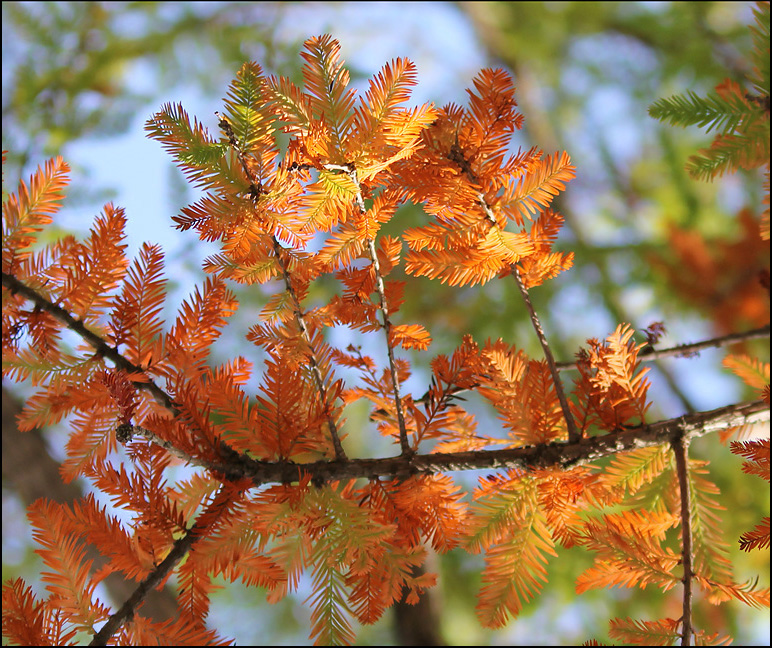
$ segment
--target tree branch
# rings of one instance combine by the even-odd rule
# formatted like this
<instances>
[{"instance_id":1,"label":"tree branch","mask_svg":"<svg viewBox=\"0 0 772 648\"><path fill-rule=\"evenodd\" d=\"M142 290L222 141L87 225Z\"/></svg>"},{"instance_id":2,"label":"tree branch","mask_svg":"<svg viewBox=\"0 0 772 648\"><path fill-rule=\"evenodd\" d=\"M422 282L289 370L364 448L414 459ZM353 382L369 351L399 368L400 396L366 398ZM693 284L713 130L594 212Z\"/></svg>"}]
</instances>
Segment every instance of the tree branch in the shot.
<instances>
[{"instance_id":1,"label":"tree branch","mask_svg":"<svg viewBox=\"0 0 772 648\"><path fill-rule=\"evenodd\" d=\"M5 487L12 489L26 508L39 498L43 498L70 505L84 496L81 479L65 483L60 473L60 463L52 458L42 430L38 427L21 433L18 428L17 419L24 405L4 385L2 389L2 474ZM155 622L163 622L178 616L177 597L171 587L166 586L160 589L153 589L148 592L143 614ZM102 581L113 600L125 600L136 587L136 583L119 571L114 571ZM105 563L107 557L100 555L96 544L86 545L85 561L92 561L91 575Z\"/></svg>"},{"instance_id":2,"label":"tree branch","mask_svg":"<svg viewBox=\"0 0 772 648\"><path fill-rule=\"evenodd\" d=\"M651 349L642 351L638 357L640 361L649 362L668 357L689 357L697 354L702 350L710 348L718 348L745 341L768 337L770 333L770 325L740 333L734 333L719 337L688 344L684 344L660 350ZM559 371L563 371L576 368L576 363L568 362L561 362L556 365Z\"/></svg>"},{"instance_id":3,"label":"tree branch","mask_svg":"<svg viewBox=\"0 0 772 648\"><path fill-rule=\"evenodd\" d=\"M366 244L375 275L376 289L379 295L380 307L383 317L382 327L386 336L386 344L390 373L394 395L395 407L398 421L400 445L402 454L406 456L416 452L409 445L400 389L400 385L391 338L392 327L382 274L377 256L374 239L368 238ZM351 164L347 172L355 186L357 191L355 198L360 214L364 215L366 211L360 184L358 180L356 169ZM325 169L342 171L346 168L331 164L325 165Z\"/></svg>"},{"instance_id":4,"label":"tree branch","mask_svg":"<svg viewBox=\"0 0 772 648\"><path fill-rule=\"evenodd\" d=\"M316 353L306 324L301 304L292 285L288 267L283 258L283 249L276 236L271 234L272 241L275 255L280 266L287 291L292 301L295 318L302 337L310 351L309 360L310 370L322 404L327 414L327 421L336 460L342 461L348 458L342 446L332 412L326 386L316 357ZM255 178L246 161L244 153L238 142L232 127L224 116L214 111L219 120L219 126L227 136L231 147L236 153L246 177L250 184L250 193L257 198L263 191L261 183Z\"/></svg>"},{"instance_id":5,"label":"tree branch","mask_svg":"<svg viewBox=\"0 0 772 648\"><path fill-rule=\"evenodd\" d=\"M336 460L345 460L347 456L342 446L334 419L330 410L331 406L321 370L316 359L316 353L305 320L300 302L292 285L288 268L282 256L283 252L282 247L276 237L272 236L275 255L280 266L287 291L293 303L295 317L301 334L310 351L308 360L313 379L323 406L327 412L327 420Z\"/></svg>"},{"instance_id":6,"label":"tree branch","mask_svg":"<svg viewBox=\"0 0 772 648\"><path fill-rule=\"evenodd\" d=\"M202 538L206 529L200 522L214 516L215 521L219 514L216 509L222 507L222 503L216 495L207 508L199 516L196 522L182 537L175 541L170 552L166 557L138 586L117 612L112 615L105 624L94 636L89 646L106 646L111 637L117 632L123 622L133 617L135 611L148 593L161 582L190 550L197 541Z\"/></svg>"},{"instance_id":7,"label":"tree branch","mask_svg":"<svg viewBox=\"0 0 772 648\"><path fill-rule=\"evenodd\" d=\"M257 460L235 451L224 443L219 447L224 463L213 463L187 455L150 431L138 426L132 426L128 433L139 434L185 461L221 474L226 480L251 479L256 486L268 483L289 483L299 480L304 473L310 474L315 483L345 479L368 478L376 476L397 476L455 470L556 466L566 468L620 452L669 442L674 432L681 429L692 437L749 423L769 421L770 413L767 405L760 401L738 404L587 438L571 443L556 442L551 444L486 451L479 450L455 453L438 453L390 458L341 460L299 464L291 461L271 462ZM24 296L63 323L89 343L103 356L113 361L118 368L146 375L143 370L130 362L115 349L60 307L53 304L13 276L2 273L3 286ZM136 388L147 390L175 416L181 415L171 398L148 378L148 382L134 382Z\"/></svg>"},{"instance_id":8,"label":"tree branch","mask_svg":"<svg viewBox=\"0 0 772 648\"><path fill-rule=\"evenodd\" d=\"M684 587L683 596L682 635L681 646L691 646L692 624L691 614L693 573L692 562L691 499L689 485L688 462L688 455L689 437L683 434L676 433L671 443L675 457L680 493L681 510L683 582Z\"/></svg>"},{"instance_id":9,"label":"tree branch","mask_svg":"<svg viewBox=\"0 0 772 648\"><path fill-rule=\"evenodd\" d=\"M577 443L582 437L581 431L577 427L572 415L566 395L552 353L540 322L531 302L527 289L524 285L518 268L512 263L512 272L530 315L531 321L543 350L547 362L566 423L569 443Z\"/></svg>"},{"instance_id":10,"label":"tree branch","mask_svg":"<svg viewBox=\"0 0 772 648\"><path fill-rule=\"evenodd\" d=\"M535 310L532 305L528 291L523 283L518 267L513 263L510 267L528 311L533 326L543 350L553 381L556 392L567 427L569 443L577 443L581 437L581 433L575 424L561 380L549 345ZM456 139L446 157L457 164L473 185L480 186L479 179L472 169ZM482 192L477 191L477 199L485 214L485 218L492 227L499 228L495 215Z\"/></svg>"},{"instance_id":11,"label":"tree branch","mask_svg":"<svg viewBox=\"0 0 772 648\"><path fill-rule=\"evenodd\" d=\"M332 481L380 477L407 477L415 474L478 469L529 468L558 468L567 469L622 452L669 443L675 433L696 437L742 425L770 421L770 409L763 400L734 404L708 411L696 413L582 439L576 443L555 442L548 444L486 451L480 450L451 453L436 453L373 459L353 459L343 462L320 462L298 464L290 461L276 462L265 462L238 455L239 462L229 462L226 478L236 480L244 478L251 479L255 486L271 483L293 483L308 474L316 484Z\"/></svg>"}]
</instances>

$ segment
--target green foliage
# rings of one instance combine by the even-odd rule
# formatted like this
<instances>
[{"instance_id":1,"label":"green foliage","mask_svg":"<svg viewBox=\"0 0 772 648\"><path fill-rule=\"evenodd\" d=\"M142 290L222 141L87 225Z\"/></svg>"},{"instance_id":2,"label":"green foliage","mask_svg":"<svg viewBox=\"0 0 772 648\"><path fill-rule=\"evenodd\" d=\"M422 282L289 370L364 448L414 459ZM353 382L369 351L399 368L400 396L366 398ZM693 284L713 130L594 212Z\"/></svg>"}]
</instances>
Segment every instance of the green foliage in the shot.
<instances>
[{"instance_id":1,"label":"green foliage","mask_svg":"<svg viewBox=\"0 0 772 648\"><path fill-rule=\"evenodd\" d=\"M674 126L690 126L695 125L702 128L706 128L706 133L715 129L723 134L733 132L742 122L757 118L763 111L760 106L756 107L739 96L733 94L725 97L713 92L702 98L690 90L684 95L678 95L668 98L659 99L649 108L649 114L653 117Z\"/></svg>"},{"instance_id":2,"label":"green foliage","mask_svg":"<svg viewBox=\"0 0 772 648\"><path fill-rule=\"evenodd\" d=\"M248 58L254 49L266 49L269 59L281 58L282 45L277 44L270 25L284 10L279 6L235 6L230 3L206 6L196 3L134 2L64 2L44 3L2 2L3 57L3 117L2 148L9 152L6 171L17 176L29 162L61 151L68 143L85 138L111 136L128 130L131 120L154 100L158 92L190 81L202 84L210 92L219 91L223 81ZM141 86L138 73L142 64L152 64L157 87ZM297 51L297 43L286 43L288 50ZM279 59L278 68L283 69L285 64Z\"/></svg>"},{"instance_id":3,"label":"green foliage","mask_svg":"<svg viewBox=\"0 0 772 648\"><path fill-rule=\"evenodd\" d=\"M770 82L770 59L769 54L770 32L770 14L769 3L761 3L754 10L755 24L750 26L754 46L753 55L753 60L755 67L751 79L757 92L763 96L766 88L766 95L769 96Z\"/></svg>"},{"instance_id":4,"label":"green foliage","mask_svg":"<svg viewBox=\"0 0 772 648\"><path fill-rule=\"evenodd\" d=\"M756 23L751 29L754 46L750 59L754 69L748 79L748 84L753 86L756 93L744 92L738 84L728 79L717 86L714 92L702 97L691 91L684 94L658 100L648 110L651 116L674 126L705 126L707 133L714 129L718 132L711 148L691 157L686 167L691 176L697 179L707 180L739 168L750 169L758 167L769 161L770 117L769 35L770 6L768 2L760 2L754 12Z\"/></svg>"}]
</instances>

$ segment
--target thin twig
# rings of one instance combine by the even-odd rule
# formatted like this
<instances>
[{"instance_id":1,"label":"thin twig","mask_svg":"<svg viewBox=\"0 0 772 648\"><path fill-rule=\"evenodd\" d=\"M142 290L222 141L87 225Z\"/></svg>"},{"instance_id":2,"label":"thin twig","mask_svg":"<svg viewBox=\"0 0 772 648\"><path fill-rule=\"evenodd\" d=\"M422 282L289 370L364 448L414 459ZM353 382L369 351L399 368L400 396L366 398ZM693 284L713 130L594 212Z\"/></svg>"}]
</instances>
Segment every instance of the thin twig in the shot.
<instances>
[{"instance_id":1,"label":"thin twig","mask_svg":"<svg viewBox=\"0 0 772 648\"><path fill-rule=\"evenodd\" d=\"M559 208L563 195L554 196L552 207L563 214L566 226L572 231L573 239L571 246L577 257L593 261L599 273L599 284L596 292L614 322L623 322L630 321L621 302L619 285L614 279L614 273L610 268L610 255L602 253L606 248L601 249L601 254L595 254L598 247L588 242L589 236L583 231L584 227L582 220L573 217L570 210L563 212ZM520 62L508 58L513 68L515 78L519 79L519 100L522 112L531 116L525 122L523 131L531 141L540 142L545 150L558 150L565 147L560 143L561 133L553 130L554 124L545 117L547 113L533 102L536 93L536 80L531 70ZM634 194L629 189L628 183L620 176L618 165L613 164L608 157L604 157L612 182L616 185L632 213L637 208L633 203ZM693 411L695 407L666 368L661 368L661 373L674 395L682 404L684 410ZM601 141L599 146L602 155L608 149Z\"/></svg>"},{"instance_id":2,"label":"thin twig","mask_svg":"<svg viewBox=\"0 0 772 648\"><path fill-rule=\"evenodd\" d=\"M403 456L415 452L410 447L408 440L401 395L400 385L391 338L392 325L390 319L383 281L373 239L368 239L367 244L376 279L376 289L378 293L380 302L380 309L383 315L383 327L387 342L386 346L393 389L396 412L398 421L400 446Z\"/></svg>"},{"instance_id":3,"label":"thin twig","mask_svg":"<svg viewBox=\"0 0 772 648\"><path fill-rule=\"evenodd\" d=\"M691 646L692 624L692 584L693 580L692 555L691 504L687 459L688 455L689 437L678 432L671 442L675 458L680 491L681 508L683 583L684 587L683 592L682 636L681 646Z\"/></svg>"},{"instance_id":4,"label":"thin twig","mask_svg":"<svg viewBox=\"0 0 772 648\"><path fill-rule=\"evenodd\" d=\"M740 333L734 333L693 343L680 345L660 350L651 349L641 351L637 358L642 362L651 362L670 357L678 357L689 358L697 355L701 349L717 348L745 341L768 337L770 333L770 325ZM559 372L577 369L577 362L556 362L555 366ZM454 396L473 389L474 387L451 389L449 393ZM417 404L426 402L430 396L428 391L422 396L413 400Z\"/></svg>"},{"instance_id":5,"label":"thin twig","mask_svg":"<svg viewBox=\"0 0 772 648\"><path fill-rule=\"evenodd\" d=\"M582 435L573 418L565 392L552 353L540 322L531 302L528 291L523 282L519 270L516 265L512 264L511 268L524 302L529 313L532 324L542 347L546 361L550 371L556 391L567 426L569 443L576 443L581 439Z\"/></svg>"},{"instance_id":6,"label":"thin twig","mask_svg":"<svg viewBox=\"0 0 772 648\"><path fill-rule=\"evenodd\" d=\"M331 411L332 407L325 384L321 369L316 359L316 354L312 343L311 336L308 330L298 297L291 283L289 270L283 258L283 249L276 237L272 237L276 257L280 266L287 291L293 303L295 318L302 336L310 351L308 360L312 376L321 401L326 411L330 433L336 460L341 461L346 460L347 456L342 446L334 419Z\"/></svg>"},{"instance_id":7,"label":"thin twig","mask_svg":"<svg viewBox=\"0 0 772 648\"><path fill-rule=\"evenodd\" d=\"M638 357L640 361L649 362L669 357L690 357L696 355L702 350L710 348L717 348L745 341L764 338L770 336L770 325L740 333L734 333L693 343L680 345L660 350L651 349L642 351ZM561 362L556 365L559 371L563 371L577 368L576 362Z\"/></svg>"},{"instance_id":8,"label":"thin twig","mask_svg":"<svg viewBox=\"0 0 772 648\"><path fill-rule=\"evenodd\" d=\"M271 234L274 252L282 273L286 289L292 301L294 313L301 335L309 350L309 364L312 376L326 414L329 429L336 460L341 461L346 460L347 456L342 446L336 424L332 412L332 408L325 383L308 328L306 324L301 304L292 285L288 265L283 258L283 248L275 235ZM259 180L255 178L247 163L241 147L236 138L232 127L225 117L218 112L214 112L219 120L219 126L226 135L232 148L236 153L246 177L250 184L250 194L256 197L265 193Z\"/></svg>"},{"instance_id":9,"label":"thin twig","mask_svg":"<svg viewBox=\"0 0 772 648\"><path fill-rule=\"evenodd\" d=\"M391 338L392 325L385 291L385 287L376 251L374 239L368 238L366 242L368 253L374 270L376 290L379 296L380 308L383 318L382 327L386 336L386 345L398 424L401 452L403 456L413 455L415 451L410 447L408 439L401 394L400 383ZM347 173L356 187L356 194L355 198L357 206L361 215L365 214L366 210L360 184L358 180L356 169L353 165L343 167L339 165L327 164L324 168L328 170L342 171Z\"/></svg>"},{"instance_id":10,"label":"thin twig","mask_svg":"<svg viewBox=\"0 0 772 648\"><path fill-rule=\"evenodd\" d=\"M569 443L575 443L581 438L581 434L574 421L563 386L558 374L555 361L542 327L530 300L527 289L524 285L517 266L512 264L511 269L529 313L531 321L543 350L553 381L567 427ZM481 182L471 167L456 139L449 152L447 158L458 165L472 184L480 186ZM491 227L500 228L495 215L482 192L478 191L477 196L478 202L484 211L485 219Z\"/></svg>"}]
</instances>

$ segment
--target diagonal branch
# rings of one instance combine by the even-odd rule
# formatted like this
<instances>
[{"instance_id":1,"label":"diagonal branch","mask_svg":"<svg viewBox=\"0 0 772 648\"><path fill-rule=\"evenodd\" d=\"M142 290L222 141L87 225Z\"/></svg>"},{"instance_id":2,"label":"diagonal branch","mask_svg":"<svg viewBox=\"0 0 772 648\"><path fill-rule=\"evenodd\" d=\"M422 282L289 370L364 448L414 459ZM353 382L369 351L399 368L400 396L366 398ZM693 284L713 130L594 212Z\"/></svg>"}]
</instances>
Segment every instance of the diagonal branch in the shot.
<instances>
[{"instance_id":1,"label":"diagonal branch","mask_svg":"<svg viewBox=\"0 0 772 648\"><path fill-rule=\"evenodd\" d=\"M327 414L327 420L336 459L340 461L346 460L347 456L342 446L332 412L328 394L320 367L316 358L316 353L305 320L300 302L292 285L288 267L283 258L283 249L276 237L272 236L275 255L281 268L286 289L293 303L295 316L301 335L310 351L309 358L309 364L312 376L324 408Z\"/></svg>"},{"instance_id":2,"label":"diagonal branch","mask_svg":"<svg viewBox=\"0 0 772 648\"><path fill-rule=\"evenodd\" d=\"M116 367L125 371L130 374L138 374L143 376L143 381L132 381L137 388L145 390L152 395L159 404L175 416L179 416L180 412L169 395L155 384L143 368L131 362L120 353L116 347L109 345L107 341L86 327L82 321L72 316L67 310L55 304L19 279L2 271L2 285L12 293L21 295L34 304L36 308L49 314L78 335L95 349L97 355L113 362Z\"/></svg>"},{"instance_id":3,"label":"diagonal branch","mask_svg":"<svg viewBox=\"0 0 772 648\"><path fill-rule=\"evenodd\" d=\"M21 295L33 303L40 310L48 313L75 333L95 349L97 356L110 360L115 366L129 374L142 376L142 380L130 380L136 389L148 392L159 404L176 418L181 416L182 412L169 394L160 388L147 373L146 370L130 361L104 339L86 327L82 321L72 316L67 310L55 304L15 277L2 272L2 285L13 293ZM194 457L179 449L171 443L147 429L128 424L121 439L121 430L116 430L121 441L128 441L132 433L139 431L147 440L158 445L186 463L206 468L218 472L227 472L227 466L210 462ZM227 455L228 448L223 444L221 448Z\"/></svg>"},{"instance_id":4,"label":"diagonal branch","mask_svg":"<svg viewBox=\"0 0 772 648\"><path fill-rule=\"evenodd\" d=\"M530 315L531 321L543 350L555 387L556 391L567 426L569 443L576 443L581 439L582 435L573 418L565 392L552 353L540 322L531 302L527 289L523 283L517 264L512 264L511 268L524 302Z\"/></svg>"},{"instance_id":5,"label":"diagonal branch","mask_svg":"<svg viewBox=\"0 0 772 648\"><path fill-rule=\"evenodd\" d=\"M518 267L513 263L510 267L529 313L531 321L540 343L555 387L556 392L567 427L569 443L577 443L581 438L581 432L577 427L570 409L554 358L538 317L532 305L528 291L523 282ZM447 158L458 165L473 185L480 186L481 183L463 154L462 150L457 141L451 147ZM477 199L485 214L485 219L492 227L499 228L499 225L491 208L482 192L477 191Z\"/></svg>"},{"instance_id":6,"label":"diagonal branch","mask_svg":"<svg viewBox=\"0 0 772 648\"><path fill-rule=\"evenodd\" d=\"M170 552L166 557L138 586L117 612L112 615L105 624L94 636L89 646L106 646L111 637L116 633L124 622L132 617L149 592L166 578L172 570L192 548L195 543L204 536L207 530L202 521L213 523L221 513L217 509L222 509L222 503L216 495L207 508L199 516L196 522L182 537L175 541ZM220 490L222 493L223 485Z\"/></svg>"}]
</instances>

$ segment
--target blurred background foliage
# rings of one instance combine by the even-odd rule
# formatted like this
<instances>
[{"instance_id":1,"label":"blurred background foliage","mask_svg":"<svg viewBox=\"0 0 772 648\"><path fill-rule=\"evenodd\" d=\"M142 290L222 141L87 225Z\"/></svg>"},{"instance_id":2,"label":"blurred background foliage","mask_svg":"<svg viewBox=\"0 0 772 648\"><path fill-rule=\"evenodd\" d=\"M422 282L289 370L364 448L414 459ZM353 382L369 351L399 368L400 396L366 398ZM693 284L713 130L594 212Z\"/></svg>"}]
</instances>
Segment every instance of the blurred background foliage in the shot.
<instances>
[{"instance_id":1,"label":"blurred background foliage","mask_svg":"<svg viewBox=\"0 0 772 648\"><path fill-rule=\"evenodd\" d=\"M698 129L670 128L648 117L647 109L656 99L689 90L703 95L727 77L743 84L749 73L751 2L553 2L370 3L4 2L2 6L2 147L9 152L4 171L4 193L52 154L76 163L66 209L87 205L93 215L107 197L122 205L133 199L120 184L121 159L68 159L75 144L100 140L109 144L144 122L168 97L193 92L210 99L213 112L243 60L257 60L267 72L298 78L302 40L325 30L338 38L356 83L395 56L420 57L418 82L436 93L419 100L465 102L463 90L481 65L502 66L512 72L525 125L514 146L569 151L578 174L555 206L567 218L557 246L575 252L575 267L531 293L557 358L568 361L587 337L605 337L621 321L641 329L662 320L669 331L661 347L768 324L769 244L759 240L757 224L762 198L760 174L743 172L708 183L695 182L683 169L689 155L712 139ZM560 644L607 638L607 620L616 616L650 619L679 616L677 594L632 590L599 591L576 597L572 582L591 559L577 552L562 552L550 563L548 589L502 632L482 631L473 614L482 559L455 552L440 559L440 632L450 644ZM540 358L540 351L513 281L492 281L487 286L457 289L409 277L400 321L424 323L435 338L431 354L451 352L467 332L479 342L499 336ZM724 352L704 352L699 358L663 361L652 371L653 420L757 397L719 366ZM725 495L726 527L740 582L760 573L768 587L769 552L739 555L735 539L769 512L769 494L758 479L740 472L740 461L712 437L693 444L693 455L712 460L711 474ZM211 623L239 643L294 644L307 642L308 613L301 594L277 606L267 606L259 591L228 587L213 605ZM3 466L3 578L37 569L24 533L23 522L5 515L26 505L15 493L13 468ZM716 608L698 604L698 626L725 629L740 643L769 642L769 615L732 603ZM196 195L172 172L165 179L165 223ZM199 265L187 255L198 242L188 239L167 254L182 257L186 277L172 275L187 295ZM389 614L381 623L358 634L361 644L395 642ZM253 287L238 292L243 315L261 307L266 294ZM417 396L425 391L428 356L415 355ZM240 336L232 333L221 354L251 353ZM423 217L419 208L407 205L400 213L398 229ZM367 456L390 451L364 441L352 454ZM348 431L367 425L367 412L351 412ZM765 358L767 341L743 345L743 351ZM115 184L101 181L104 164L115 166ZM469 407L483 416L482 429L497 424L473 401ZM187 110L214 126L214 118L185 103ZM389 43L373 69L376 44ZM322 283L315 288L319 297L333 286ZM458 31L454 36L440 33L449 23ZM54 455L62 443L50 437ZM128 191L142 195L142 185Z\"/></svg>"}]
</instances>

